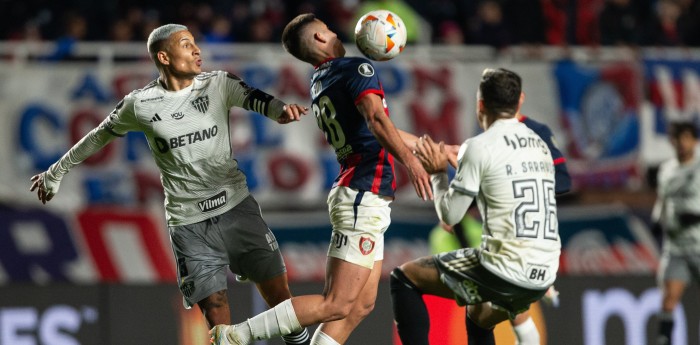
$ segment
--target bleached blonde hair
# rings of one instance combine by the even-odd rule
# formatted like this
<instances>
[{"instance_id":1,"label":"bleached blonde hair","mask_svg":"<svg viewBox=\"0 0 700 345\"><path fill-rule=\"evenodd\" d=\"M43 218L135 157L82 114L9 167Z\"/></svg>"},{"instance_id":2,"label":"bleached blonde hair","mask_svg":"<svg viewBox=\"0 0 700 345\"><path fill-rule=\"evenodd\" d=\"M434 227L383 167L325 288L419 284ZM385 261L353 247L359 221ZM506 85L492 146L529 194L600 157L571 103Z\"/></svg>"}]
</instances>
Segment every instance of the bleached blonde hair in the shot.
<instances>
[{"instance_id":1,"label":"bleached blonde hair","mask_svg":"<svg viewBox=\"0 0 700 345\"><path fill-rule=\"evenodd\" d=\"M179 24L165 24L153 30L150 34L147 41L147 48L150 56L153 61L158 64L157 54L162 48L162 43L166 41L173 33L184 30L189 30L186 26Z\"/></svg>"}]
</instances>

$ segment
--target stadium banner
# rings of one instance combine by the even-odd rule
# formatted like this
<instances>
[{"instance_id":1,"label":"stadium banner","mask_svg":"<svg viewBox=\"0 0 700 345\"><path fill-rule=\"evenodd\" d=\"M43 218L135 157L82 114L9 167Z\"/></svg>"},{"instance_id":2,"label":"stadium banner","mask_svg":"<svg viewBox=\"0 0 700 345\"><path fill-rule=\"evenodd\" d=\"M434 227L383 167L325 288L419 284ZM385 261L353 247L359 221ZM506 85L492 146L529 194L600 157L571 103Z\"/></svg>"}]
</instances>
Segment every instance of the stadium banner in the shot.
<instances>
[{"instance_id":1,"label":"stadium banner","mask_svg":"<svg viewBox=\"0 0 700 345\"><path fill-rule=\"evenodd\" d=\"M172 256L164 220L162 189L159 174L142 133L133 133L115 141L64 177L59 194L45 206L37 202L36 195L28 192L29 177L47 168L88 131L101 122L123 96L157 77L150 62L103 65L89 63L29 63L25 65L0 64L3 126L0 126L0 283L68 281L94 284L95 282L156 283L176 280ZM609 64L604 66L544 62L512 62L499 65L522 74L526 96L522 113L551 125L563 149L571 149L570 169L579 185L605 185L623 175L617 173L600 178L598 167L609 163L617 169L613 158L623 157L619 166L637 169L639 146L613 140L602 146L601 132L592 132L595 108L618 110L616 121L605 126L618 128L611 138L635 138L630 128L639 127L636 106L642 116L653 112L649 104L660 104L653 94L680 94L678 87L667 87L683 80L684 109L693 109L696 65L689 62L678 66L664 61L646 61L646 71L655 71L655 80L632 64ZM278 237L289 262L290 278L302 281L322 278L328 231L326 196L338 166L311 113L299 123L282 126L251 112L235 109L231 113L234 152L248 178L248 183ZM474 115L476 89L483 69L494 65L485 62L444 62L427 65L424 60L401 59L376 65L397 127L420 134L428 133L434 138L456 143L479 132ZM574 219L571 227L561 226L564 241L563 269L566 274L644 274L653 271L655 253L637 218L620 209L618 215L594 224L596 213ZM419 201L400 164L396 164L399 189L393 207L394 224L389 234L404 234L387 241L387 267L427 253L426 236L437 220L430 202ZM309 66L287 59L212 64L209 69L231 70L249 83L291 102L308 103ZM656 88L648 102L637 91L626 91L620 85L649 79ZM601 155L577 155L587 147L607 147ZM607 93L617 92L618 96L607 99ZM674 73L658 73L666 68Z\"/></svg>"},{"instance_id":2,"label":"stadium banner","mask_svg":"<svg viewBox=\"0 0 700 345\"><path fill-rule=\"evenodd\" d=\"M176 282L176 275L168 235L158 210L121 207L89 207L74 214L57 211L40 206L18 207L0 206L0 285L33 282L43 284L53 282L70 282L80 284L104 283L151 284ZM560 269L560 275L648 275L655 271L658 259L658 251L645 223L628 209L617 204L591 207L561 207L559 223L562 251ZM290 281L301 282L324 280L326 255L330 241L330 225L326 211L304 212L267 213L263 209L263 215L276 237L285 259ZM427 208L406 210L400 207L393 208L393 221L385 235L383 274L385 279L393 268L409 260L429 255L428 234L438 222L431 205Z\"/></svg>"},{"instance_id":3,"label":"stadium banner","mask_svg":"<svg viewBox=\"0 0 700 345\"><path fill-rule=\"evenodd\" d=\"M107 66L75 63L44 63L21 65L3 64L0 68L4 83L0 88L4 125L0 127L0 156L16 163L0 165L0 202L35 204L37 199L26 191L29 177L46 169L86 133L102 121L124 95L158 77L151 63L126 63ZM335 157L311 113L300 122L282 126L254 113L235 108L231 112L231 129L235 156L246 175L251 190L266 209L290 208L315 209L326 204L327 192L339 170ZM474 112L476 91L482 70L489 64L448 62L437 65L408 60L399 62L377 63L376 71L382 80L392 118L399 128L419 135L428 134L437 140L457 144L479 132ZM88 205L145 206L149 201L162 202L159 174L143 134L135 132L115 141L73 170L62 182L59 194L47 207L76 213ZM238 62L234 64L213 64L207 68L227 70L242 77L247 83L271 93L288 102L309 103L310 66L295 61L281 60ZM548 63L509 66L523 75L528 96L523 111L533 118L558 126L556 100L548 96L555 90ZM415 195L401 164L397 164L398 187L397 202L414 206L423 204Z\"/></svg>"},{"instance_id":4,"label":"stadium banner","mask_svg":"<svg viewBox=\"0 0 700 345\"><path fill-rule=\"evenodd\" d=\"M206 343L208 329L198 308L184 309L181 296L175 284L142 285L130 286L111 284L83 286L51 284L43 286L16 285L0 288L0 345L11 344L103 345L122 344L168 344L185 345ZM557 280L556 285L560 292L560 305L555 307L539 302L531 307L531 314L540 332L542 344L598 345L609 344L633 345L654 343L657 327L656 314L660 309L661 296L652 276L621 276L615 277L585 276L577 277L563 276ZM389 283L384 281L380 283L375 309L358 327L348 340L348 344L401 344L396 335L391 308ZM467 335L464 322L465 308L457 306L454 301L440 298L425 297L431 317L430 339L433 344L465 344ZM686 293L680 306L675 311L674 344L700 345L700 310L694 306L700 305L700 297L694 293ZM228 290L229 298L233 306L232 322L240 322L266 308L252 283L231 283ZM500 344L511 344L516 341L509 323L501 323L495 328L496 341ZM324 284L318 283L291 283L290 288L295 295L321 292ZM268 345L282 345L280 338L267 341Z\"/></svg>"}]
</instances>

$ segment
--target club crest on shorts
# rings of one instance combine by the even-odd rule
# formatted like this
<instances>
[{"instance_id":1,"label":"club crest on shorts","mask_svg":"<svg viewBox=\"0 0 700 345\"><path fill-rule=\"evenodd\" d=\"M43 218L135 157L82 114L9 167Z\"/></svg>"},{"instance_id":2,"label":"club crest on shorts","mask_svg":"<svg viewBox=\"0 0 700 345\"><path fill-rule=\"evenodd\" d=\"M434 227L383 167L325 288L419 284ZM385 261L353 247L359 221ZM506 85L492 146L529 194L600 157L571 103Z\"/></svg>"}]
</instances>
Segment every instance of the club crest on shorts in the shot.
<instances>
[{"instance_id":1,"label":"club crest on shorts","mask_svg":"<svg viewBox=\"0 0 700 345\"><path fill-rule=\"evenodd\" d=\"M366 255L370 254L373 250L375 245L375 242L370 239L371 238L361 236L360 239L359 244L359 248L362 254Z\"/></svg>"}]
</instances>

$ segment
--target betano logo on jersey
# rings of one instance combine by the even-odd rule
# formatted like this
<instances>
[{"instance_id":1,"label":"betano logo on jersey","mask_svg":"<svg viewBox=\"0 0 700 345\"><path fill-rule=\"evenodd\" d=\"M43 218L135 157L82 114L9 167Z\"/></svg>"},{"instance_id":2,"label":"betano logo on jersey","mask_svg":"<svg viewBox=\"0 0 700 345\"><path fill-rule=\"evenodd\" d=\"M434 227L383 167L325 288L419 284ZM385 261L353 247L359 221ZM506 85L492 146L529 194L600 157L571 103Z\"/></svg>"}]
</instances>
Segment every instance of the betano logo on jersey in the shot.
<instances>
[{"instance_id":1,"label":"betano logo on jersey","mask_svg":"<svg viewBox=\"0 0 700 345\"><path fill-rule=\"evenodd\" d=\"M216 126L199 131L192 132L172 138L166 139L158 137L154 137L154 141L157 148L160 153L165 153L172 149L174 149L195 143L199 141L203 141L215 137L218 133L218 126Z\"/></svg>"},{"instance_id":2,"label":"betano logo on jersey","mask_svg":"<svg viewBox=\"0 0 700 345\"><path fill-rule=\"evenodd\" d=\"M220 208L226 204L227 200L227 195L226 191L222 191L214 196L204 200L198 202L199 209L203 212L208 212Z\"/></svg>"}]
</instances>

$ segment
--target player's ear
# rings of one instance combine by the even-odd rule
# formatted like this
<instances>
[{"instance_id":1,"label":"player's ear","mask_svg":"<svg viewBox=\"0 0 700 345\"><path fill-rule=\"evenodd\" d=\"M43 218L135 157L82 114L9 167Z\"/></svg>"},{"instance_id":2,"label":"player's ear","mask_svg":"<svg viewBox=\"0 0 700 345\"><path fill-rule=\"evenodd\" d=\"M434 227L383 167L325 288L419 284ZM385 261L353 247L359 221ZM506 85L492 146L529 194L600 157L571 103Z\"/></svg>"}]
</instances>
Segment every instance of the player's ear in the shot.
<instances>
[{"instance_id":1,"label":"player's ear","mask_svg":"<svg viewBox=\"0 0 700 345\"><path fill-rule=\"evenodd\" d=\"M162 51L158 51L158 52L156 55L160 64L165 65L169 65L169 58L168 54L164 51L160 50Z\"/></svg>"},{"instance_id":2,"label":"player's ear","mask_svg":"<svg viewBox=\"0 0 700 345\"><path fill-rule=\"evenodd\" d=\"M326 43L327 41L325 37L319 32L314 32L314 34L313 36L315 41L317 41L321 43Z\"/></svg>"}]
</instances>

